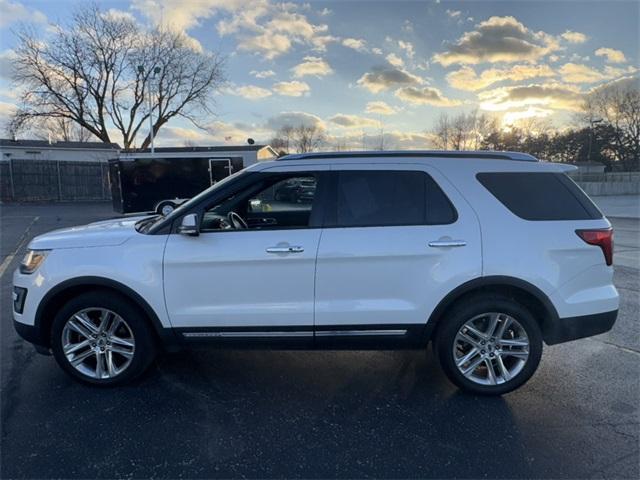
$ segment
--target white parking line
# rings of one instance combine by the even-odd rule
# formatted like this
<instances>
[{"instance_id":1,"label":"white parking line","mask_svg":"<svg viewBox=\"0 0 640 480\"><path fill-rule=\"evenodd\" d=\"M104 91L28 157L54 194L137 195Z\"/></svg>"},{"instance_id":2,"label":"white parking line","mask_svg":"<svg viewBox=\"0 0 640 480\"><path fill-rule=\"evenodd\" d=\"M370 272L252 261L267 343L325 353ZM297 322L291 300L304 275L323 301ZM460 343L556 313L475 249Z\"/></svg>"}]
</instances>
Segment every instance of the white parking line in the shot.
<instances>
[{"instance_id":1,"label":"white parking line","mask_svg":"<svg viewBox=\"0 0 640 480\"><path fill-rule=\"evenodd\" d=\"M39 220L39 216L35 216L31 222L25 230L17 246L13 252L4 259L0 266L0 278L2 277L20 249L28 238L28 234L33 225Z\"/></svg>"}]
</instances>

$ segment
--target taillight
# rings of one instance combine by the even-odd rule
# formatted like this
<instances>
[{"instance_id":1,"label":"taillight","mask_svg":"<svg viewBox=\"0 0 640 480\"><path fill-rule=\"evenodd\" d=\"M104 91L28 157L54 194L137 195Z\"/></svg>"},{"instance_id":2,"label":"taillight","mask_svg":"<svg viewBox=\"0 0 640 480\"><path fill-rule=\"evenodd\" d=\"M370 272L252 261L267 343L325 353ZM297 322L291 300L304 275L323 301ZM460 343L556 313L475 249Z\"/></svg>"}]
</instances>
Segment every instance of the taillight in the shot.
<instances>
[{"instance_id":1,"label":"taillight","mask_svg":"<svg viewBox=\"0 0 640 480\"><path fill-rule=\"evenodd\" d=\"M606 229L580 230L576 230L576 234L588 244L598 246L602 249L606 263L608 266L612 265L613 259L613 228L608 228Z\"/></svg>"}]
</instances>

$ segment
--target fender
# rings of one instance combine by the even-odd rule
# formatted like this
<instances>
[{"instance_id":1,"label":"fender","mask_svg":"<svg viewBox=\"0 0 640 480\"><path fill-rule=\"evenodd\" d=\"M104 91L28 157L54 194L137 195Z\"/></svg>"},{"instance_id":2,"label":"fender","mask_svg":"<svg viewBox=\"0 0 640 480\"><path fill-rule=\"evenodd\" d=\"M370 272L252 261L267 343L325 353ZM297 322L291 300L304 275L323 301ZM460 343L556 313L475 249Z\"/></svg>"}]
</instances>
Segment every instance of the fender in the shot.
<instances>
[{"instance_id":1,"label":"fender","mask_svg":"<svg viewBox=\"0 0 640 480\"><path fill-rule=\"evenodd\" d=\"M160 321L156 313L146 300L131 288L121 283L108 278L93 276L84 276L66 280L58 284L47 292L38 306L36 311L34 324L35 330L40 334L41 344L48 345L48 338L46 338L46 331L41 328L46 321L45 312L55 297L66 290L76 287L104 287L117 291L131 300L139 307L140 307L150 320L153 328L163 344L170 345L176 343L176 337L171 328L164 327Z\"/></svg>"},{"instance_id":2,"label":"fender","mask_svg":"<svg viewBox=\"0 0 640 480\"><path fill-rule=\"evenodd\" d=\"M450 307L460 298L464 295L478 289L490 287L511 287L525 292L537 300L543 308L546 315L541 326L543 331L544 336L550 325L554 324L558 321L559 316L555 307L544 292L534 285L524 280L508 276L487 276L473 279L458 286L443 298L431 314L424 329L423 340L428 341L443 314Z\"/></svg>"}]
</instances>

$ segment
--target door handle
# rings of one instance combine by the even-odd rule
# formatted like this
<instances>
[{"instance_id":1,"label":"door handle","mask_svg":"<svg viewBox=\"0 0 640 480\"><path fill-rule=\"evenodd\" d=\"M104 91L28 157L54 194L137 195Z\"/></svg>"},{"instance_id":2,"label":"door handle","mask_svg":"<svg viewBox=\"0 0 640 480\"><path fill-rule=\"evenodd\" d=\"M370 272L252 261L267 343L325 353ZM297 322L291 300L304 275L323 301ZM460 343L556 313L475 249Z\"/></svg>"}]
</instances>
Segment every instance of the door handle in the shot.
<instances>
[{"instance_id":1,"label":"door handle","mask_svg":"<svg viewBox=\"0 0 640 480\"><path fill-rule=\"evenodd\" d=\"M299 253L304 252L304 248L300 246L273 246L275 247L270 247L266 248L266 252L269 253Z\"/></svg>"},{"instance_id":2,"label":"door handle","mask_svg":"<svg viewBox=\"0 0 640 480\"><path fill-rule=\"evenodd\" d=\"M432 241L428 243L429 246L438 248L438 247L442 248L451 247L462 247L467 245L466 241L460 240L440 240L436 241Z\"/></svg>"}]
</instances>

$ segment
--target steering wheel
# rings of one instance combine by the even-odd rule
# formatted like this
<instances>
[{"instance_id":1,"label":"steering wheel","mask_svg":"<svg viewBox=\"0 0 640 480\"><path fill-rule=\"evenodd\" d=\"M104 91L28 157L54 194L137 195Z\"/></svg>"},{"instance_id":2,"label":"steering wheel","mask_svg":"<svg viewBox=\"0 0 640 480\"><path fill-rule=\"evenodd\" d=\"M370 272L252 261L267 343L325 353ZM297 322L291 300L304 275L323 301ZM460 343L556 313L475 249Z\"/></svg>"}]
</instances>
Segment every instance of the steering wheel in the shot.
<instances>
[{"instance_id":1,"label":"steering wheel","mask_svg":"<svg viewBox=\"0 0 640 480\"><path fill-rule=\"evenodd\" d=\"M248 225L247 223L240 215L233 211L232 211L228 213L228 217L229 221L235 230L236 229L248 229Z\"/></svg>"}]
</instances>

